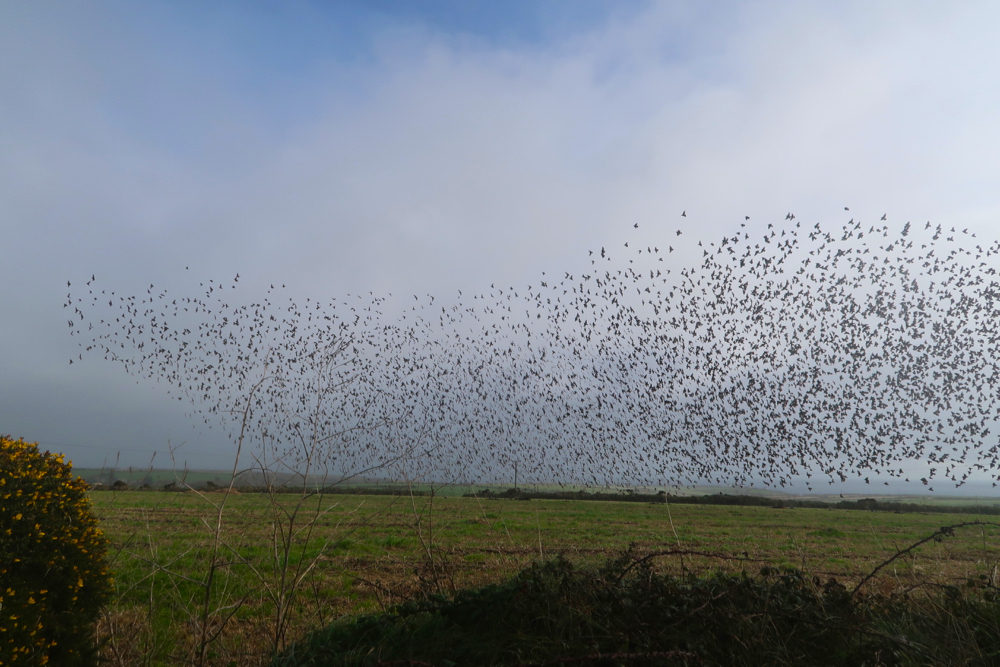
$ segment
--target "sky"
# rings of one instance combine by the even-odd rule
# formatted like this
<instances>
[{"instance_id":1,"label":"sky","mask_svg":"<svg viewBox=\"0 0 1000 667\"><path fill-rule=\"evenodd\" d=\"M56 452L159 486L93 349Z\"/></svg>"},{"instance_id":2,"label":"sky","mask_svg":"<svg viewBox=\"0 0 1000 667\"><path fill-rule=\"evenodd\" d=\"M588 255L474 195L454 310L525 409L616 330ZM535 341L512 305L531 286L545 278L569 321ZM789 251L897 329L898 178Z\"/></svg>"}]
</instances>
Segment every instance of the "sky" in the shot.
<instances>
[{"instance_id":1,"label":"sky","mask_svg":"<svg viewBox=\"0 0 1000 667\"><path fill-rule=\"evenodd\" d=\"M993 2L551 2L120 2L4 3L0 8L0 230L5 280L0 295L0 430L66 453L80 466L170 466L223 467L232 459L232 445L217 432L203 430L154 382L139 381L97 357L68 365L78 352L63 311L67 281L79 284L94 274L109 289L139 294L151 283L172 288L239 275L249 289L281 280L294 294L322 298L350 293L437 294L483 290L493 283L520 285L582 265L588 250L620 240L637 221L652 239L667 242L684 210L692 234L709 242L748 224L763 227L793 210L799 219L841 224L846 206L861 219L959 224L990 240L1000 236L1000 142L997 26L1000 8Z\"/></svg>"}]
</instances>

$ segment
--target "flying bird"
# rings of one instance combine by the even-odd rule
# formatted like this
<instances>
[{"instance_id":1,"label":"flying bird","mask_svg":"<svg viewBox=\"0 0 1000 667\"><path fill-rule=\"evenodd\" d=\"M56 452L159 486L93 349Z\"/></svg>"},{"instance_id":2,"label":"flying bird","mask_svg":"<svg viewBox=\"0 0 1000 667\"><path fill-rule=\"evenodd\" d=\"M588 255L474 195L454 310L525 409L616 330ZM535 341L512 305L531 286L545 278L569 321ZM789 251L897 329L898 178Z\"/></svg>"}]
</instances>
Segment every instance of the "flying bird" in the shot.
<instances>
[{"instance_id":1,"label":"flying bird","mask_svg":"<svg viewBox=\"0 0 1000 667\"><path fill-rule=\"evenodd\" d=\"M101 356L135 378L162 383L198 417L238 438L242 429L255 442L270 442L282 462L303 466L315 456L345 475L370 469L412 478L505 479L515 461L524 480L641 485L721 484L780 488L796 482L904 479L904 470L925 466L924 485L943 478L960 487L973 471L997 477L1000 380L992 360L1000 357L1000 289L995 275L1000 242L976 243L966 229L947 235L939 225L861 225L859 220L801 227L791 212L756 235L748 225L717 238L700 237L698 256L680 250L665 270L660 262L676 249L649 245L617 258L605 251L585 274L566 269L527 279L527 288L494 281L487 291L393 301L390 294L335 294L324 300L298 298L278 282L259 295L238 280L209 281L193 293L177 293L150 283L133 295L99 289L95 278L67 295L68 328L84 355Z\"/></svg>"}]
</instances>

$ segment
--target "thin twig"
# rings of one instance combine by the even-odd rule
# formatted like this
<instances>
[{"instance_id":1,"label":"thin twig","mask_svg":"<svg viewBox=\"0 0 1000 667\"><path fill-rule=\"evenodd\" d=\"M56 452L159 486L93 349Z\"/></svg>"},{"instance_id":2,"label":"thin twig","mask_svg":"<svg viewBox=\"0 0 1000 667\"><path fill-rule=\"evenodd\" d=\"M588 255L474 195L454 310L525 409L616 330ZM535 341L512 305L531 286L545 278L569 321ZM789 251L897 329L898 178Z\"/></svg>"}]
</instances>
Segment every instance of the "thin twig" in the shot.
<instances>
[{"instance_id":1,"label":"thin twig","mask_svg":"<svg viewBox=\"0 0 1000 667\"><path fill-rule=\"evenodd\" d=\"M941 537L953 535L954 529L972 526L989 526L1000 527L1000 523L983 521L976 521L964 522L941 527L926 537L902 549L898 549L896 553L881 563L875 568L858 583L851 592L851 596L854 597L862 587L876 575L879 571L893 562L902 556L907 554L926 543L935 540L939 540Z\"/></svg>"},{"instance_id":2,"label":"thin twig","mask_svg":"<svg viewBox=\"0 0 1000 667\"><path fill-rule=\"evenodd\" d=\"M621 581L628 572L637 567L655 558L666 556L698 556L717 559L743 562L766 563L772 562L766 559L754 558L747 556L737 556L715 552L709 552L697 550L685 549L671 549L654 552L633 561L623 569L616 579L616 583Z\"/></svg>"}]
</instances>

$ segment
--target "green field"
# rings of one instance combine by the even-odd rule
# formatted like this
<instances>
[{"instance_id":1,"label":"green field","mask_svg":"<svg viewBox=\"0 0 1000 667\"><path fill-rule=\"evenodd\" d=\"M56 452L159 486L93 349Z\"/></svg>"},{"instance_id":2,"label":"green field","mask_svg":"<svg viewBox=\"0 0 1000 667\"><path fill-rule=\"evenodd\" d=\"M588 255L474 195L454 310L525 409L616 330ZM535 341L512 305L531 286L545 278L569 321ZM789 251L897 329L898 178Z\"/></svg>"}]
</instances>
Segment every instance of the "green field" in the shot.
<instances>
[{"instance_id":1,"label":"green field","mask_svg":"<svg viewBox=\"0 0 1000 667\"><path fill-rule=\"evenodd\" d=\"M94 508L110 541L118 596L101 623L105 658L116 664L174 664L196 660L201 645L210 664L266 664L272 645L292 641L342 615L377 610L420 595L440 593L502 580L534 561L561 555L578 562L598 562L632 547L637 555L666 550L685 551L655 558L656 568L671 572L758 571L765 565L790 566L823 579L833 577L851 586L893 555L944 526L969 521L994 521L994 517L969 515L589 501L483 499L448 496L329 495L301 501L294 495L93 491ZM995 583L1000 563L1000 527L978 526L958 530L953 537L930 542L886 566L865 588L880 592L986 577ZM276 611L287 603L287 633L275 639ZM290 551L279 548L291 517L295 517ZM225 499L221 525L215 507ZM290 581L298 582L289 600ZM211 571L212 586L204 586Z\"/></svg>"}]
</instances>

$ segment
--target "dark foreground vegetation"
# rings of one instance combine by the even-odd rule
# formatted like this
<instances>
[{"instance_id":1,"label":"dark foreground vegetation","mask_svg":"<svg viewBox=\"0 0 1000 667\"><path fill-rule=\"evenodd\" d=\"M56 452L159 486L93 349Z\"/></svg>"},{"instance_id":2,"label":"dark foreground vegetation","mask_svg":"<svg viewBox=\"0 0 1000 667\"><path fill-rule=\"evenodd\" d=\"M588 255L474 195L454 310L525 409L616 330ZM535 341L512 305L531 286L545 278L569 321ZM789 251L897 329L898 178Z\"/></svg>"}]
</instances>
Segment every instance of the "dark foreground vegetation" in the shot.
<instances>
[{"instance_id":1,"label":"dark foreground vegetation","mask_svg":"<svg viewBox=\"0 0 1000 667\"><path fill-rule=\"evenodd\" d=\"M563 558L533 564L505 582L445 596L432 596L405 603L381 614L360 616L338 621L295 644L274 660L273 666L366 665L822 665L1000 665L1000 602L996 588L983 581L886 595L855 593L833 579L811 578L794 569L763 568L756 574L669 575L655 572L651 558L639 558L627 553L598 567L580 567Z\"/></svg>"}]
</instances>

